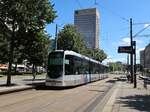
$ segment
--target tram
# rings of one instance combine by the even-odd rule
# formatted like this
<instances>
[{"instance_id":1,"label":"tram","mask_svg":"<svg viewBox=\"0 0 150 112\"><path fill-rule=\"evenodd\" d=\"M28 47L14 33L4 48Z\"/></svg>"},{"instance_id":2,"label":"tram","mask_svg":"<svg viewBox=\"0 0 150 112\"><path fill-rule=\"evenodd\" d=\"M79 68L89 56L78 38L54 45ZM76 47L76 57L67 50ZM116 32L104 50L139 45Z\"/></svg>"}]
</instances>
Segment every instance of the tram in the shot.
<instances>
[{"instance_id":1,"label":"tram","mask_svg":"<svg viewBox=\"0 0 150 112\"><path fill-rule=\"evenodd\" d=\"M56 51L49 53L48 59L48 63L46 81L46 86L56 86L60 87L73 86L84 84L94 81L106 78L108 77L106 73L108 70L108 66L106 66L100 63L100 62L93 59L80 54L73 51L56 50Z\"/></svg>"}]
</instances>

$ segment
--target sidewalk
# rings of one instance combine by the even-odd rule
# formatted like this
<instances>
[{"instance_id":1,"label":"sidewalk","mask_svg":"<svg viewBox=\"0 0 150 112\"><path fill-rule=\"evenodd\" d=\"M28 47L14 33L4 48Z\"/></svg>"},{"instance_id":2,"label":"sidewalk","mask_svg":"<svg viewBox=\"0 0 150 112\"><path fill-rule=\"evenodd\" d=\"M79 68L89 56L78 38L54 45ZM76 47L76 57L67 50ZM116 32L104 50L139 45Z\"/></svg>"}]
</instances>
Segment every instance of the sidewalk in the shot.
<instances>
[{"instance_id":1,"label":"sidewalk","mask_svg":"<svg viewBox=\"0 0 150 112\"><path fill-rule=\"evenodd\" d=\"M6 78L5 76L4 78L0 80L1 84L0 82L0 95L5 94L11 93L14 92L26 90L35 88L36 85L39 85L44 84L45 80L46 79L42 76L41 78L41 76L37 77L36 78L33 82L32 77L33 76L24 76L20 77L14 76L12 80L12 85L10 86L6 86L6 81L5 77Z\"/></svg>"},{"instance_id":2,"label":"sidewalk","mask_svg":"<svg viewBox=\"0 0 150 112\"><path fill-rule=\"evenodd\" d=\"M103 110L103 112L150 112L150 86L149 84L146 90L143 86L143 80L137 80L137 88L133 88L133 84L127 83L126 81L122 82L122 81L117 82L117 84L111 96L107 102Z\"/></svg>"},{"instance_id":3,"label":"sidewalk","mask_svg":"<svg viewBox=\"0 0 150 112\"><path fill-rule=\"evenodd\" d=\"M29 85L31 86L25 85L18 85L16 86L12 86L8 87L4 86L6 87L0 87L0 95L5 94L11 93L14 92L26 90L35 88L34 87L34 86Z\"/></svg>"}]
</instances>

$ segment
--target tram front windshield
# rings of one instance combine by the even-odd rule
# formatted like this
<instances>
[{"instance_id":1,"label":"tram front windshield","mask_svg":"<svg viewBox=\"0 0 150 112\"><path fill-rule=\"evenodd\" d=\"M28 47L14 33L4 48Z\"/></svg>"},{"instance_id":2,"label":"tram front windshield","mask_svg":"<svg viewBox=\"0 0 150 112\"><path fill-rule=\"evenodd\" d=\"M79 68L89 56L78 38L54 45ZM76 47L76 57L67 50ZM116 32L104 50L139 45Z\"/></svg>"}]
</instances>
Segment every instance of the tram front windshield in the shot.
<instances>
[{"instance_id":1,"label":"tram front windshield","mask_svg":"<svg viewBox=\"0 0 150 112\"><path fill-rule=\"evenodd\" d=\"M48 76L51 78L57 78L61 76L62 76L63 70L63 61L64 53L62 52L53 52L49 54L48 63Z\"/></svg>"}]
</instances>

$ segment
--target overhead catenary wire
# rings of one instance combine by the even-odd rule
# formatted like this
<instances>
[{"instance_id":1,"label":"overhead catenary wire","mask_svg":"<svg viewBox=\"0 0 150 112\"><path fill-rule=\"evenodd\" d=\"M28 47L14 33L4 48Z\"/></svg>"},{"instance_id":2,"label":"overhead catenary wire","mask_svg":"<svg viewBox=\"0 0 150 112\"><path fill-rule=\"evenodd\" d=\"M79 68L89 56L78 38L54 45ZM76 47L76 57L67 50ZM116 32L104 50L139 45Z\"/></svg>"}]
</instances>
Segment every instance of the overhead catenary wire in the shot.
<instances>
[{"instance_id":1,"label":"overhead catenary wire","mask_svg":"<svg viewBox=\"0 0 150 112\"><path fill-rule=\"evenodd\" d=\"M97 0L95 0L94 3L95 5L99 5L98 4Z\"/></svg>"},{"instance_id":2,"label":"overhead catenary wire","mask_svg":"<svg viewBox=\"0 0 150 112\"><path fill-rule=\"evenodd\" d=\"M120 19L124 21L128 22L130 21L126 18L111 10L98 3L97 0L95 0L95 5L99 6L107 11L115 16L119 17Z\"/></svg>"},{"instance_id":3,"label":"overhead catenary wire","mask_svg":"<svg viewBox=\"0 0 150 112\"><path fill-rule=\"evenodd\" d=\"M148 25L142 29L133 36L134 38L139 35L139 34L145 30L149 27L150 27L150 24Z\"/></svg>"},{"instance_id":4,"label":"overhead catenary wire","mask_svg":"<svg viewBox=\"0 0 150 112\"><path fill-rule=\"evenodd\" d=\"M150 37L150 34L145 34L143 35L139 35L136 37Z\"/></svg>"},{"instance_id":5,"label":"overhead catenary wire","mask_svg":"<svg viewBox=\"0 0 150 112\"><path fill-rule=\"evenodd\" d=\"M94 0L94 5L98 6L102 8L113 15L117 17L123 21L127 22L128 24L129 22L130 21L126 18L111 10L98 3L98 1L96 0ZM127 27L127 29L128 29L128 28Z\"/></svg>"},{"instance_id":6,"label":"overhead catenary wire","mask_svg":"<svg viewBox=\"0 0 150 112\"><path fill-rule=\"evenodd\" d=\"M150 22L144 22L142 23L134 23L131 25L142 25L145 24L143 25L150 24Z\"/></svg>"},{"instance_id":7,"label":"overhead catenary wire","mask_svg":"<svg viewBox=\"0 0 150 112\"><path fill-rule=\"evenodd\" d=\"M84 8L83 7L80 2L81 1L77 0L76 1L80 8Z\"/></svg>"}]
</instances>

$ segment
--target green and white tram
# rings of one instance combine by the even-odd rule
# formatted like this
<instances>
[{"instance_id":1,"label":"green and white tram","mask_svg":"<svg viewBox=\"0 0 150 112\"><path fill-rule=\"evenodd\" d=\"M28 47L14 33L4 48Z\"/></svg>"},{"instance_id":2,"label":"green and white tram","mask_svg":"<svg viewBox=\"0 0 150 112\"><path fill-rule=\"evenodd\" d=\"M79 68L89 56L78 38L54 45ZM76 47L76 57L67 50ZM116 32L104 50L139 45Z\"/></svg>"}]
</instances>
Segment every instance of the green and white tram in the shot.
<instances>
[{"instance_id":1,"label":"green and white tram","mask_svg":"<svg viewBox=\"0 0 150 112\"><path fill-rule=\"evenodd\" d=\"M63 86L61 87L70 86L74 86L87 83L98 80L103 79L108 77L106 73L108 69L108 67L104 65L97 61L82 55L73 51L69 51L67 50L65 51L61 50L57 50L55 51L50 53L48 57L48 63L46 81L46 86Z\"/></svg>"}]
</instances>

